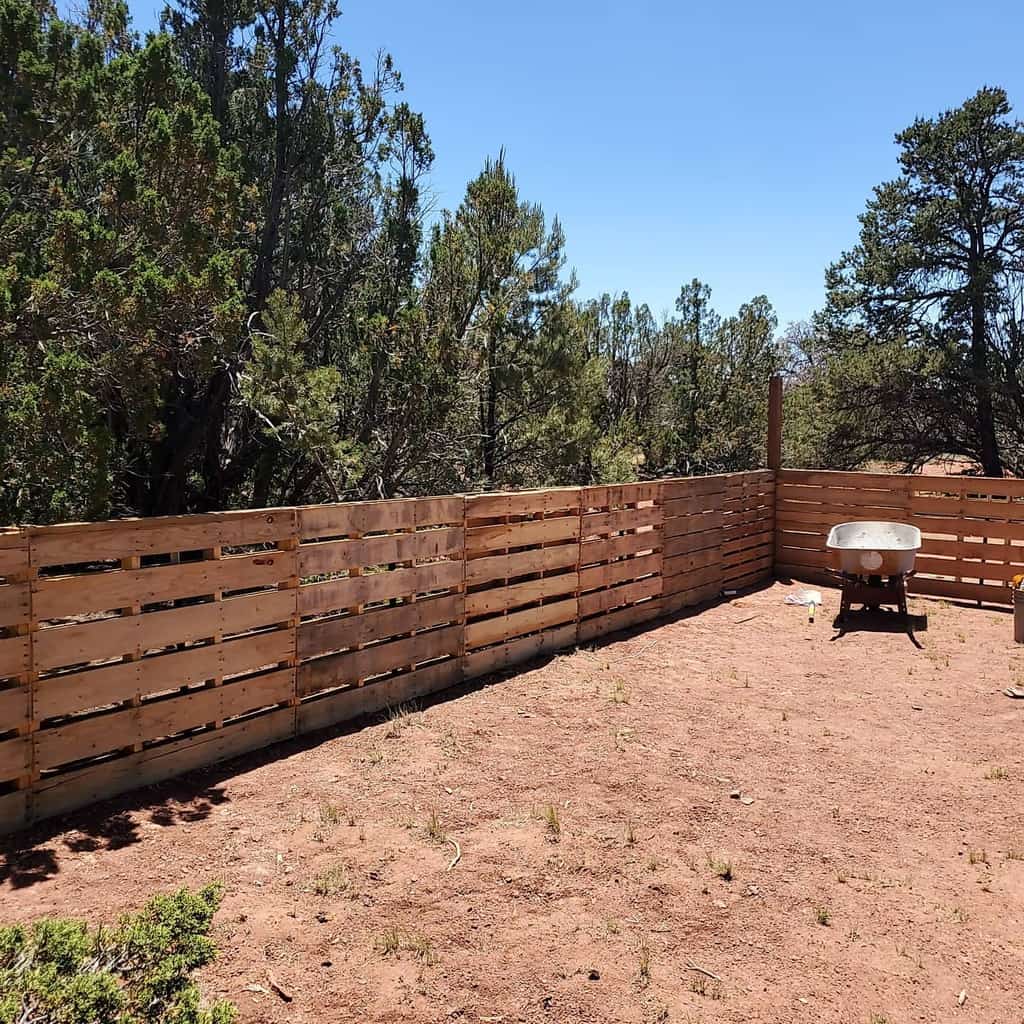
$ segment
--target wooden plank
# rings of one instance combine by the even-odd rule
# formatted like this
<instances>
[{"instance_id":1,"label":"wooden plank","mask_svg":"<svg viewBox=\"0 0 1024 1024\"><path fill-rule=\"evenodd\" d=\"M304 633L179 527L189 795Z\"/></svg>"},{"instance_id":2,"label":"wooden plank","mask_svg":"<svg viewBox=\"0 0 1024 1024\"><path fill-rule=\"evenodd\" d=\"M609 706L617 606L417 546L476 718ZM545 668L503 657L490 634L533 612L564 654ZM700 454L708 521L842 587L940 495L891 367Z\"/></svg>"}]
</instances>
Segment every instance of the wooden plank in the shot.
<instances>
[{"instance_id":1,"label":"wooden plank","mask_svg":"<svg viewBox=\"0 0 1024 1024\"><path fill-rule=\"evenodd\" d=\"M574 647L577 639L577 625L573 622L564 626L531 636L523 637L497 647L487 648L465 654L463 661L463 674L465 679L471 679L497 672L556 651Z\"/></svg>"},{"instance_id":2,"label":"wooden plank","mask_svg":"<svg viewBox=\"0 0 1024 1024\"><path fill-rule=\"evenodd\" d=\"M656 599L622 608L597 617L579 622L578 643L582 645L600 637L614 634L659 617L663 612L661 598Z\"/></svg>"},{"instance_id":3,"label":"wooden plank","mask_svg":"<svg viewBox=\"0 0 1024 1024\"><path fill-rule=\"evenodd\" d=\"M404 598L436 590L447 589L461 585L464 574L463 561L452 559L384 572L364 574L320 583L307 584L299 588L298 609L301 615L319 614L359 605L371 604L380 601Z\"/></svg>"},{"instance_id":4,"label":"wooden plank","mask_svg":"<svg viewBox=\"0 0 1024 1024\"><path fill-rule=\"evenodd\" d=\"M29 690L27 686L19 685L0 689L0 733L15 730L26 731L30 719L30 711Z\"/></svg>"},{"instance_id":5,"label":"wooden plank","mask_svg":"<svg viewBox=\"0 0 1024 1024\"><path fill-rule=\"evenodd\" d=\"M666 539L663 554L665 560L696 551L707 550L719 551L725 532L721 529L715 529L702 532L678 536Z\"/></svg>"},{"instance_id":6,"label":"wooden plank","mask_svg":"<svg viewBox=\"0 0 1024 1024\"><path fill-rule=\"evenodd\" d=\"M777 472L776 479L777 488L787 484L818 487L843 487L887 490L895 487L906 486L908 482L938 480L946 480L942 477L930 478L916 477L904 474L895 474L818 470L804 470L782 469Z\"/></svg>"},{"instance_id":7,"label":"wooden plank","mask_svg":"<svg viewBox=\"0 0 1024 1024\"><path fill-rule=\"evenodd\" d=\"M295 594L287 591L268 591L184 607L44 628L34 634L34 652L37 671L46 672L63 666L104 659L124 653L142 653L178 644L189 643L215 636L240 633L289 619L295 614Z\"/></svg>"},{"instance_id":8,"label":"wooden plank","mask_svg":"<svg viewBox=\"0 0 1024 1024\"><path fill-rule=\"evenodd\" d=\"M291 671L283 670L235 682L227 682L215 688L196 689L167 699L151 702L42 729L33 734L37 767L42 770L115 750L132 742L151 740L171 735L237 714L287 700L293 691Z\"/></svg>"},{"instance_id":9,"label":"wooden plank","mask_svg":"<svg viewBox=\"0 0 1024 1024\"><path fill-rule=\"evenodd\" d=\"M465 581L468 587L499 579L511 579L521 576L576 566L579 559L579 545L572 543L506 554L467 559L465 566Z\"/></svg>"},{"instance_id":10,"label":"wooden plank","mask_svg":"<svg viewBox=\"0 0 1024 1024\"><path fill-rule=\"evenodd\" d=\"M559 601L493 618L465 624L465 645L467 649L473 649L533 632L549 629L577 618L577 601L574 595L572 599Z\"/></svg>"},{"instance_id":11,"label":"wooden plank","mask_svg":"<svg viewBox=\"0 0 1024 1024\"><path fill-rule=\"evenodd\" d=\"M654 506L615 510L614 511L585 514L582 518L581 536L585 537L650 527L660 527L662 520L662 508Z\"/></svg>"},{"instance_id":12,"label":"wooden plank","mask_svg":"<svg viewBox=\"0 0 1024 1024\"><path fill-rule=\"evenodd\" d=\"M1022 572L1021 566L1002 563L971 561L964 559L935 557L919 554L915 561L915 567L918 573L935 575L1008 582L1016 575Z\"/></svg>"},{"instance_id":13,"label":"wooden plank","mask_svg":"<svg viewBox=\"0 0 1024 1024\"><path fill-rule=\"evenodd\" d=\"M0 585L0 629L17 625L28 621L30 617L30 587L27 581L9 584Z\"/></svg>"},{"instance_id":14,"label":"wooden plank","mask_svg":"<svg viewBox=\"0 0 1024 1024\"><path fill-rule=\"evenodd\" d=\"M356 567L365 567L417 559L437 558L462 553L464 533L462 527L444 527L420 532L368 537L302 545L298 550L298 574L303 577L346 570Z\"/></svg>"},{"instance_id":15,"label":"wooden plank","mask_svg":"<svg viewBox=\"0 0 1024 1024\"><path fill-rule=\"evenodd\" d=\"M943 555L966 559L980 558L1010 564L1024 564L1024 545L1007 543L1001 544L976 541L961 541L943 540L925 535L922 539L921 554Z\"/></svg>"},{"instance_id":16,"label":"wooden plank","mask_svg":"<svg viewBox=\"0 0 1024 1024\"><path fill-rule=\"evenodd\" d=\"M577 539L580 534L580 520L578 516L563 516L555 518L498 524L469 528L466 533L466 550L471 551L484 551L496 549L532 546L538 544Z\"/></svg>"},{"instance_id":17,"label":"wooden plank","mask_svg":"<svg viewBox=\"0 0 1024 1024\"><path fill-rule=\"evenodd\" d=\"M1013 522L1024 522L1024 502L1020 501L1009 502L1005 501L965 498L960 496L940 497L913 495L910 504L910 511L915 514L928 514L961 518L988 519Z\"/></svg>"},{"instance_id":18,"label":"wooden plank","mask_svg":"<svg viewBox=\"0 0 1024 1024\"><path fill-rule=\"evenodd\" d=\"M579 564L583 566L635 554L647 553L662 548L663 541L659 530L640 533L628 534L606 539L585 541L579 547Z\"/></svg>"},{"instance_id":19,"label":"wooden plank","mask_svg":"<svg viewBox=\"0 0 1024 1024\"><path fill-rule=\"evenodd\" d=\"M958 600L981 601L1005 605L1012 603L1012 592L1009 587L932 579L921 576L914 576L907 582L908 590L912 593Z\"/></svg>"},{"instance_id":20,"label":"wooden plank","mask_svg":"<svg viewBox=\"0 0 1024 1024\"><path fill-rule=\"evenodd\" d=\"M297 632L298 656L304 659L362 644L368 644L393 636L457 621L462 615L463 597L460 593L434 598L428 598L397 606L366 611L360 614L301 623Z\"/></svg>"},{"instance_id":21,"label":"wooden plank","mask_svg":"<svg viewBox=\"0 0 1024 1024\"><path fill-rule=\"evenodd\" d=\"M573 593L577 590L579 578L576 572L565 572L557 575L530 580L504 587L495 587L491 589L468 593L465 600L466 616L476 616L496 613L515 608L547 598Z\"/></svg>"},{"instance_id":22,"label":"wooden plank","mask_svg":"<svg viewBox=\"0 0 1024 1024\"><path fill-rule=\"evenodd\" d=\"M194 647L129 662L122 662L42 679L36 684L35 713L40 720L87 710L220 677L254 671L286 660L294 654L294 633L287 628L224 642Z\"/></svg>"},{"instance_id":23,"label":"wooden plank","mask_svg":"<svg viewBox=\"0 0 1024 1024\"><path fill-rule=\"evenodd\" d=\"M28 790L18 790L0 796L0 834L6 834L23 828L29 823L28 814Z\"/></svg>"},{"instance_id":24,"label":"wooden plank","mask_svg":"<svg viewBox=\"0 0 1024 1024\"><path fill-rule=\"evenodd\" d=\"M709 512L720 511L724 502L724 491L709 492L699 495L689 495L681 498L665 500L662 507L664 520L668 521L675 518L691 516L697 514Z\"/></svg>"},{"instance_id":25,"label":"wooden plank","mask_svg":"<svg viewBox=\"0 0 1024 1024\"><path fill-rule=\"evenodd\" d=\"M457 685L462 679L461 659L454 658L413 671L372 682L360 687L352 687L308 699L297 707L297 732L303 734L319 730L393 707Z\"/></svg>"},{"instance_id":26,"label":"wooden plank","mask_svg":"<svg viewBox=\"0 0 1024 1024\"><path fill-rule=\"evenodd\" d=\"M582 619L601 614L624 605L633 604L651 598L660 597L662 590L662 577L650 577L645 579L602 590L596 591L581 595L579 599L579 617Z\"/></svg>"},{"instance_id":27,"label":"wooden plank","mask_svg":"<svg viewBox=\"0 0 1024 1024\"><path fill-rule=\"evenodd\" d=\"M21 675L29 671L30 665L30 641L27 635L8 637L0 637L0 679L9 678Z\"/></svg>"},{"instance_id":28,"label":"wooden plank","mask_svg":"<svg viewBox=\"0 0 1024 1024\"><path fill-rule=\"evenodd\" d=\"M334 654L300 665L297 672L297 690L300 697L328 688L357 682L362 679L421 662L425 662L458 653L462 637L462 625L456 625L398 640L389 641L342 654Z\"/></svg>"},{"instance_id":29,"label":"wooden plank","mask_svg":"<svg viewBox=\"0 0 1024 1024\"><path fill-rule=\"evenodd\" d=\"M644 502L659 503L661 495L661 481L651 481L653 482L588 486L582 489L581 508L610 508L615 506L632 505Z\"/></svg>"},{"instance_id":30,"label":"wooden plank","mask_svg":"<svg viewBox=\"0 0 1024 1024\"><path fill-rule=\"evenodd\" d=\"M721 595L721 586L716 580L697 584L691 587L666 594L662 599L662 613L668 615L686 608L717 600Z\"/></svg>"},{"instance_id":31,"label":"wooden plank","mask_svg":"<svg viewBox=\"0 0 1024 1024\"><path fill-rule=\"evenodd\" d=\"M663 577L663 594L670 595L707 586L714 587L717 594L721 589L721 565L715 564Z\"/></svg>"},{"instance_id":32,"label":"wooden plank","mask_svg":"<svg viewBox=\"0 0 1024 1024\"><path fill-rule=\"evenodd\" d=\"M501 492L467 496L465 511L467 519L495 518L508 516L531 515L538 512L548 512L579 509L581 500L581 488L571 487L515 492Z\"/></svg>"},{"instance_id":33,"label":"wooden plank","mask_svg":"<svg viewBox=\"0 0 1024 1024\"><path fill-rule=\"evenodd\" d=\"M662 481L662 497L666 507L670 502L680 499L716 493L724 494L726 480L722 474L702 477L670 478Z\"/></svg>"},{"instance_id":34,"label":"wooden plank","mask_svg":"<svg viewBox=\"0 0 1024 1024\"><path fill-rule=\"evenodd\" d=\"M642 577L647 575L660 573L662 566L662 555L656 552L651 554L621 560L605 564L582 568L579 574L579 590L584 591Z\"/></svg>"},{"instance_id":35,"label":"wooden plank","mask_svg":"<svg viewBox=\"0 0 1024 1024\"><path fill-rule=\"evenodd\" d=\"M295 552L274 550L252 555L229 556L222 559L168 565L132 570L115 570L72 576L40 578L33 582L33 612L38 621L67 616L107 611L135 604L146 604L211 594L218 590L237 590L273 585L295 574Z\"/></svg>"},{"instance_id":36,"label":"wooden plank","mask_svg":"<svg viewBox=\"0 0 1024 1024\"><path fill-rule=\"evenodd\" d=\"M89 524L68 524L31 528L32 563L39 567L109 560L119 560L126 557L200 550L221 546L238 546L276 541L292 534L295 528L295 510L290 508L120 520Z\"/></svg>"},{"instance_id":37,"label":"wooden plank","mask_svg":"<svg viewBox=\"0 0 1024 1024\"><path fill-rule=\"evenodd\" d=\"M666 520L663 527L663 534L666 539L711 530L721 527L726 520L721 510L717 509L712 511L688 516L682 516Z\"/></svg>"},{"instance_id":38,"label":"wooden plank","mask_svg":"<svg viewBox=\"0 0 1024 1024\"><path fill-rule=\"evenodd\" d=\"M663 574L666 578L695 570L720 566L721 562L720 551L716 548L702 550L665 558L663 564Z\"/></svg>"},{"instance_id":39,"label":"wooden plank","mask_svg":"<svg viewBox=\"0 0 1024 1024\"><path fill-rule=\"evenodd\" d=\"M863 506L904 508L909 498L907 486L904 481L901 486L895 486L881 490L863 490L855 488L836 488L801 486L783 483L779 484L775 492L775 503L779 507L792 503L814 502L824 504L840 504L846 506Z\"/></svg>"},{"instance_id":40,"label":"wooden plank","mask_svg":"<svg viewBox=\"0 0 1024 1024\"><path fill-rule=\"evenodd\" d=\"M35 812L32 820L39 820L79 808L114 795L152 784L280 741L294 734L295 714L292 708L269 712L192 737L185 738L68 773L60 774L41 780L34 795Z\"/></svg>"},{"instance_id":41,"label":"wooden plank","mask_svg":"<svg viewBox=\"0 0 1024 1024\"><path fill-rule=\"evenodd\" d=\"M461 525L463 521L464 499L461 495L344 503L301 507L297 510L298 520L297 533L303 539L412 529L425 526Z\"/></svg>"},{"instance_id":42,"label":"wooden plank","mask_svg":"<svg viewBox=\"0 0 1024 1024\"><path fill-rule=\"evenodd\" d=\"M722 575L722 581L723 587L733 588L737 586L736 580L743 579L753 576L762 576L769 575L774 561L774 556L770 545L767 550L762 552L757 557L747 558L730 565L723 566Z\"/></svg>"},{"instance_id":43,"label":"wooden plank","mask_svg":"<svg viewBox=\"0 0 1024 1024\"><path fill-rule=\"evenodd\" d=\"M0 741L0 780L6 781L26 776L29 772L31 753L29 736L19 736Z\"/></svg>"}]
</instances>

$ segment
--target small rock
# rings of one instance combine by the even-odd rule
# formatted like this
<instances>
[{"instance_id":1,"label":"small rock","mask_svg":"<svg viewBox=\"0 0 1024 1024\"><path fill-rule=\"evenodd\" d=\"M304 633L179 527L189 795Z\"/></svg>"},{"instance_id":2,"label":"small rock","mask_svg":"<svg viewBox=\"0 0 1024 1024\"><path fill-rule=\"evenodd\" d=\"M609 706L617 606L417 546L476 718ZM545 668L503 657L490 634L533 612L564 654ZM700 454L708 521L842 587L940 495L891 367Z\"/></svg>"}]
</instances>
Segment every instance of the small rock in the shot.
<instances>
[{"instance_id":1,"label":"small rock","mask_svg":"<svg viewBox=\"0 0 1024 1024\"><path fill-rule=\"evenodd\" d=\"M754 798L749 796L744 795L740 797L741 803L748 806L754 804Z\"/></svg>"},{"instance_id":2,"label":"small rock","mask_svg":"<svg viewBox=\"0 0 1024 1024\"><path fill-rule=\"evenodd\" d=\"M741 799L741 792L738 788L729 792L729 797L733 799Z\"/></svg>"},{"instance_id":3,"label":"small rock","mask_svg":"<svg viewBox=\"0 0 1024 1024\"><path fill-rule=\"evenodd\" d=\"M724 901L719 900L715 900L714 903L715 906L721 909L726 909L727 905Z\"/></svg>"},{"instance_id":4,"label":"small rock","mask_svg":"<svg viewBox=\"0 0 1024 1024\"><path fill-rule=\"evenodd\" d=\"M913 710L918 711L922 711L924 710L923 706L916 704L911 704L912 711Z\"/></svg>"},{"instance_id":5,"label":"small rock","mask_svg":"<svg viewBox=\"0 0 1024 1024\"><path fill-rule=\"evenodd\" d=\"M967 997L967 992L965 989L960 991L957 997L957 1002L958 1006L963 1006L966 1001Z\"/></svg>"},{"instance_id":6,"label":"small rock","mask_svg":"<svg viewBox=\"0 0 1024 1024\"><path fill-rule=\"evenodd\" d=\"M596 969L591 968L588 974L588 980L595 981L600 979L600 972Z\"/></svg>"}]
</instances>

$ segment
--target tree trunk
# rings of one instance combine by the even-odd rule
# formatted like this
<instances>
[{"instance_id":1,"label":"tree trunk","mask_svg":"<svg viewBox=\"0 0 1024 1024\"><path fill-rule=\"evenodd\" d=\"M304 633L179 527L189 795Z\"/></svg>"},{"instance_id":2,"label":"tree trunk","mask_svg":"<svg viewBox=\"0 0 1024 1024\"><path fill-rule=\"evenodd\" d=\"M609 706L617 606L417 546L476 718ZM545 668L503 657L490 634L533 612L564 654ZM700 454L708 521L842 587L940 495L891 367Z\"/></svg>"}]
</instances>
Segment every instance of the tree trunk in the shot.
<instances>
[{"instance_id":1,"label":"tree trunk","mask_svg":"<svg viewBox=\"0 0 1024 1024\"><path fill-rule=\"evenodd\" d=\"M1003 467L996 434L992 398L991 382L988 369L988 356L985 323L985 312L984 295L980 288L975 288L971 298L972 312L971 345L971 358L976 414L976 427L983 473L990 477L1003 477Z\"/></svg>"}]
</instances>

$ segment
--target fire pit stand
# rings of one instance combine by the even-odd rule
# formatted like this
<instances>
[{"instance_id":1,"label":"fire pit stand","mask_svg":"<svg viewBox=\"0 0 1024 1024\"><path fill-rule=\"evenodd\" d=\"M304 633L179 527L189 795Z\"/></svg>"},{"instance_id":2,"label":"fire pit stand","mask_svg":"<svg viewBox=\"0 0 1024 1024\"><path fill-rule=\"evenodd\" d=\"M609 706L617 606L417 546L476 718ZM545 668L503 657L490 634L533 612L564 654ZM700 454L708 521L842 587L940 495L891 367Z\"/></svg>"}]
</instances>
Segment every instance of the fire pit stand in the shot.
<instances>
[{"instance_id":1,"label":"fire pit stand","mask_svg":"<svg viewBox=\"0 0 1024 1024\"><path fill-rule=\"evenodd\" d=\"M874 611L885 604L895 606L902 619L908 633L913 633L907 607L906 581L914 575L913 570L888 576L857 574L833 570L832 574L838 579L841 590L841 601L838 619L840 626L845 624L854 604L861 604L865 611Z\"/></svg>"}]
</instances>

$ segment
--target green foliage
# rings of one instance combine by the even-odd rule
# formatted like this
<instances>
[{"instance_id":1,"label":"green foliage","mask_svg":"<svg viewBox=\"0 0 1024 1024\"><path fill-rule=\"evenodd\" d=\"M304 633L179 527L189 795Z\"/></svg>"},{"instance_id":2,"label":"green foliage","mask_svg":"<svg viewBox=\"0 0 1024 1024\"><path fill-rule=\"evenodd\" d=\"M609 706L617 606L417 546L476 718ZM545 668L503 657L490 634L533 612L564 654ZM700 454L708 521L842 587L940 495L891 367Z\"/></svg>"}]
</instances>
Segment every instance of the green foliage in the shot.
<instances>
[{"instance_id":1,"label":"green foliage","mask_svg":"<svg viewBox=\"0 0 1024 1024\"><path fill-rule=\"evenodd\" d=\"M213 884L193 893L185 888L174 894L155 896L139 913L125 915L114 928L90 929L85 922L67 919L44 919L32 925L0 927L0 1022L45 1021L61 1024L116 1020L121 1024L231 1024L236 1018L234 1006L221 1000L204 1009L191 974L213 960L217 950L209 936L212 919L220 903L221 889Z\"/></svg>"},{"instance_id":2,"label":"green foliage","mask_svg":"<svg viewBox=\"0 0 1024 1024\"><path fill-rule=\"evenodd\" d=\"M977 461L988 475L1001 475L1007 464L1015 473L1024 471L1020 439L1024 430L1022 322L1024 271L1024 125L1010 118L1011 109L1004 90L985 87L959 107L932 119L920 118L895 138L900 147L900 177L877 186L862 215L859 244L827 271L828 305L817 323L827 354L816 371L827 378L853 377L845 396L833 391L834 407L822 406L822 413L857 423L864 453L885 453L909 466L939 454L959 454Z\"/></svg>"}]
</instances>

